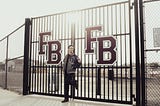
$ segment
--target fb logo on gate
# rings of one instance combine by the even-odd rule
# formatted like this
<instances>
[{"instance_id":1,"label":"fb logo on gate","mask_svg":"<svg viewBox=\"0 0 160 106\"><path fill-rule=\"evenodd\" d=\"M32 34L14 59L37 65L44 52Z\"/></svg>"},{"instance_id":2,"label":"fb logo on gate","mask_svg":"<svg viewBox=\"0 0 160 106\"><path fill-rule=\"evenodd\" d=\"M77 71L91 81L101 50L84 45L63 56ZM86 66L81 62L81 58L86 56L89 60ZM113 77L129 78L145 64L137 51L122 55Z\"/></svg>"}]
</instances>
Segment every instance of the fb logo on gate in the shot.
<instances>
[{"instance_id":1,"label":"fb logo on gate","mask_svg":"<svg viewBox=\"0 0 160 106\"><path fill-rule=\"evenodd\" d=\"M47 64L53 64L58 65L61 61L61 45L60 41L56 40L58 41L46 41L44 40L45 36L51 36L51 32L42 32L44 33L40 33L39 36L40 39L39 44L40 45L39 49L39 53L40 55L44 55L45 53L45 48L44 50L45 45L47 48L46 52L47 50L47 56L48 54L46 61L47 59Z\"/></svg>"},{"instance_id":2,"label":"fb logo on gate","mask_svg":"<svg viewBox=\"0 0 160 106\"><path fill-rule=\"evenodd\" d=\"M101 33L102 29L102 26L96 26L92 27L89 27L85 29L86 33L86 37L85 38L86 42L85 53L88 54L95 54L97 55L97 59L96 61L97 65L111 65L115 63L116 59L116 39L112 36L93 37L93 32L98 31L96 32ZM51 64L58 65L61 61L61 45L60 41L56 40L50 41L44 40L45 36L51 36L51 32L44 32L39 34L39 54L41 55L45 55L46 53L47 59L46 57L47 63L47 64ZM94 42L97 46L94 48L93 49L92 45ZM96 51L95 49L97 49L97 53ZM45 48L47 49L44 49Z\"/></svg>"},{"instance_id":3,"label":"fb logo on gate","mask_svg":"<svg viewBox=\"0 0 160 106\"><path fill-rule=\"evenodd\" d=\"M106 65L104 64L110 65L114 64L114 63L116 60L116 40L113 36L99 37L92 37L93 32L97 31L97 32L101 33L102 29L102 26L93 26L95 27L90 27L86 28L86 33L87 35L86 40L86 44L85 53L90 54L91 52L91 54L95 53L95 48L93 48L91 47L92 43L96 43L97 45L97 65Z\"/></svg>"}]
</instances>

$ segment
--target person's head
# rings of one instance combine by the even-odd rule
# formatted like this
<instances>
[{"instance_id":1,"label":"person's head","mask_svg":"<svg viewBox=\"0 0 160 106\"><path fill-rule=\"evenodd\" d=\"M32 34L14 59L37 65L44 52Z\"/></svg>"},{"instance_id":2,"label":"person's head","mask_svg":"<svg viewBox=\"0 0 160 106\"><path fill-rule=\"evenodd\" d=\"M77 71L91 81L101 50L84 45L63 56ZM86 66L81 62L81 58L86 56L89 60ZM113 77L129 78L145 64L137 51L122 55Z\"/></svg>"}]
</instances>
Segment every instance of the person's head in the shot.
<instances>
[{"instance_id":1,"label":"person's head","mask_svg":"<svg viewBox=\"0 0 160 106\"><path fill-rule=\"evenodd\" d=\"M72 55L73 53L74 55L74 46L73 45L69 45L68 48L68 54Z\"/></svg>"}]
</instances>

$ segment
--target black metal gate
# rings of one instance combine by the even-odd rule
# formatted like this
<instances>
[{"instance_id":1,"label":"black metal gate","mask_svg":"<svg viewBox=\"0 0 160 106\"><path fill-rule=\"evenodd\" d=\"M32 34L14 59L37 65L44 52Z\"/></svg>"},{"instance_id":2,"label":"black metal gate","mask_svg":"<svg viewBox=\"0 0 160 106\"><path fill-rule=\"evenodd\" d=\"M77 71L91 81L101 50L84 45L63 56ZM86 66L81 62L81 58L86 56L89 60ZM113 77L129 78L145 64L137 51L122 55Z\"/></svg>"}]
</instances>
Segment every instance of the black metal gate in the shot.
<instances>
[{"instance_id":1,"label":"black metal gate","mask_svg":"<svg viewBox=\"0 0 160 106\"><path fill-rule=\"evenodd\" d=\"M63 96L64 92L64 77L62 67L62 61L64 57L67 53L67 46L71 44L75 45L75 53L81 58L82 62L82 66L76 70L76 79L78 82L78 88L75 92L75 98L78 99L90 100L108 102L117 103L132 104L132 95L133 93L132 88L133 80L132 75L135 75L132 72L132 63L133 65L132 56L132 50L133 40L131 34L131 16L130 1L126 1L122 2L85 9L76 11L65 12L46 16L36 17L31 19L31 25L27 24L30 28L30 31L28 30L30 36L29 43L30 46L26 46L29 48L29 64L27 64L26 69L28 66L29 74L29 85L28 89L29 93L48 95L59 96ZM26 75L28 74L26 71Z\"/></svg>"}]
</instances>

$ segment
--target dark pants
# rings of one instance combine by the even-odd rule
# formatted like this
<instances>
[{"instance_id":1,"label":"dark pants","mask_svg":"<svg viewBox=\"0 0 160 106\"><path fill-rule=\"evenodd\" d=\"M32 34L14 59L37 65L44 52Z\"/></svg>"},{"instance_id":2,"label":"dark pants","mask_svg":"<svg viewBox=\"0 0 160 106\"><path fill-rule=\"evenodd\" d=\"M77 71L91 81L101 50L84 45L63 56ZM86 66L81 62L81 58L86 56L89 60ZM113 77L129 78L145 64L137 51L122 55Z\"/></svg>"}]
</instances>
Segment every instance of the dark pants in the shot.
<instances>
[{"instance_id":1,"label":"dark pants","mask_svg":"<svg viewBox=\"0 0 160 106\"><path fill-rule=\"evenodd\" d=\"M75 94L75 87L76 83L75 78L75 73L70 73L72 74L65 74L64 79L64 99L69 100L69 85L71 85L71 97L74 98Z\"/></svg>"}]
</instances>

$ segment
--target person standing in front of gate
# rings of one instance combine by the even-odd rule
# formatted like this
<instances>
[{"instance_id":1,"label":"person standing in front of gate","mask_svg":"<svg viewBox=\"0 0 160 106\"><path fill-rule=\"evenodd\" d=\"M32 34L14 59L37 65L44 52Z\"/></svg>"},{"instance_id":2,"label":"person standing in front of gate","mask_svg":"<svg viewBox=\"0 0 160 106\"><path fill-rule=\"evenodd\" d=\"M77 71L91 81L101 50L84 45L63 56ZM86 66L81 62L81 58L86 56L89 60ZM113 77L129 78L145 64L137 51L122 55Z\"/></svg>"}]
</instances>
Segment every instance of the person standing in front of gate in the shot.
<instances>
[{"instance_id":1,"label":"person standing in front of gate","mask_svg":"<svg viewBox=\"0 0 160 106\"><path fill-rule=\"evenodd\" d=\"M73 45L69 45L68 48L68 53L65 57L63 61L64 62L63 66L64 76L64 100L61 102L64 103L69 101L69 85L73 86L71 87L71 93L72 97L74 96L75 92L75 88L78 89L78 83L75 79L75 74L76 68L80 67L81 63L81 62L80 58L76 55L75 55L74 51L74 47Z\"/></svg>"}]
</instances>

